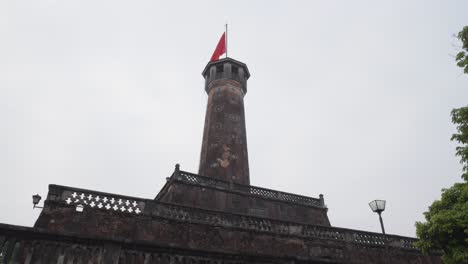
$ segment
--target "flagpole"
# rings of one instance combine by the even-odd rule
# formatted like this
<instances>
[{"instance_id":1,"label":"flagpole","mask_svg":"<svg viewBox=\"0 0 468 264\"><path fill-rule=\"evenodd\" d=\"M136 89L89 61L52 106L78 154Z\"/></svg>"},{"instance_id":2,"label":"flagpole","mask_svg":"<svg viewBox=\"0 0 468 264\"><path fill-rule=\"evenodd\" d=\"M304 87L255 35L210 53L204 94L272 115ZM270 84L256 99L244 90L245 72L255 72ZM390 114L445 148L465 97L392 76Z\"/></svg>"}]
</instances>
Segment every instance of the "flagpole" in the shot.
<instances>
[{"instance_id":1,"label":"flagpole","mask_svg":"<svg viewBox=\"0 0 468 264\"><path fill-rule=\"evenodd\" d=\"M228 56L228 25L226 22L225 27L225 34L226 32L225 38L226 54L226 59Z\"/></svg>"}]
</instances>

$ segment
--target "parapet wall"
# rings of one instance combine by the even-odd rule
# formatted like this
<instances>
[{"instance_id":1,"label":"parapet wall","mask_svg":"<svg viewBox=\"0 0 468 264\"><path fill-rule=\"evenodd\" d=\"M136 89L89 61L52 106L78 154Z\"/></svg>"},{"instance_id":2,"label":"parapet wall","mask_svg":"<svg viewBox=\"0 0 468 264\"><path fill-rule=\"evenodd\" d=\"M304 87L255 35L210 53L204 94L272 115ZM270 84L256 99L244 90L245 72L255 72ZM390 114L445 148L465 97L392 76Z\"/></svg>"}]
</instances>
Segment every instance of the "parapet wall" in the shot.
<instances>
[{"instance_id":1,"label":"parapet wall","mask_svg":"<svg viewBox=\"0 0 468 264\"><path fill-rule=\"evenodd\" d=\"M233 213L242 214L291 222L328 226L330 225L325 204L322 196L315 198L283 192L249 185L244 185L202 176L183 171L176 170L168 180L166 184L154 200L158 201L187 206Z\"/></svg>"},{"instance_id":2,"label":"parapet wall","mask_svg":"<svg viewBox=\"0 0 468 264\"><path fill-rule=\"evenodd\" d=\"M391 235L385 235L354 230L288 222L239 214L200 209L136 198L61 186L51 185L45 206L37 222L35 227L52 233L63 234L93 235L96 239L127 241L140 241L151 245L181 248L198 251L206 251L224 254L265 257L301 261L307 260L313 263L441 263L438 256L423 256L412 244L415 239Z\"/></svg>"},{"instance_id":3,"label":"parapet wall","mask_svg":"<svg viewBox=\"0 0 468 264\"><path fill-rule=\"evenodd\" d=\"M173 247L163 246L157 244L126 240L104 239L89 236L80 236L75 234L65 233L59 234L38 229L0 224L0 263L21 263L28 264L32 263L55 264L80 264L84 263L97 264L150 264L154 263L163 264L180 264L184 263L197 264L272 264L288 263L290 264L299 263L338 263L331 260L310 259L306 262L290 258L272 258L267 256L253 255L225 254L214 252L198 250L191 250Z\"/></svg>"}]
</instances>

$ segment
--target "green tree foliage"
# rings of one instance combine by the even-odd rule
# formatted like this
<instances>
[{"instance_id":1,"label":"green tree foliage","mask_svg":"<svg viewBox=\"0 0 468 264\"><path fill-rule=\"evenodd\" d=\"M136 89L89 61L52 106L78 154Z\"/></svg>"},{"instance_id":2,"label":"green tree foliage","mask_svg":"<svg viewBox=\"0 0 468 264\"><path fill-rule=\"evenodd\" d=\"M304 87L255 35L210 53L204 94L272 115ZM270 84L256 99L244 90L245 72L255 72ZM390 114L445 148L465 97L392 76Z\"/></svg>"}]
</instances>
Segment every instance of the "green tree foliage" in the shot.
<instances>
[{"instance_id":1,"label":"green tree foliage","mask_svg":"<svg viewBox=\"0 0 468 264\"><path fill-rule=\"evenodd\" d=\"M416 232L419 239L416 244L424 253L428 253L436 251L442 251L444 264L468 264L468 106L456 109L453 109L451 113L452 117L452 122L456 125L457 133L453 134L451 140L458 142L460 144L456 149L456 155L460 157L460 161L462 165L462 176L463 182L454 184L452 187L442 190L441 199L433 202L428 211L424 213L426 222L416 222ZM462 42L463 51L459 52L455 58L458 66L464 68L464 73L468 74L468 26L466 26L457 35L458 39Z\"/></svg>"},{"instance_id":2,"label":"green tree foliage","mask_svg":"<svg viewBox=\"0 0 468 264\"><path fill-rule=\"evenodd\" d=\"M460 67L464 69L464 73L468 75L468 26L465 26L462 31L458 33L457 37L462 43L462 51L459 52L456 56L457 65Z\"/></svg>"},{"instance_id":3,"label":"green tree foliage","mask_svg":"<svg viewBox=\"0 0 468 264\"><path fill-rule=\"evenodd\" d=\"M456 147L456 155L460 157L460 161L463 166L462 170L463 172L462 177L467 183L468 179L468 106L452 110L452 122L457 125L457 133L453 134L451 140L456 141L462 145Z\"/></svg>"},{"instance_id":4,"label":"green tree foliage","mask_svg":"<svg viewBox=\"0 0 468 264\"><path fill-rule=\"evenodd\" d=\"M449 264L468 264L468 107L464 107L452 110L452 122L457 125L457 133L453 134L451 139L461 144L456 149L456 155L460 157L460 161L463 166L462 178L464 182L455 184L451 187L447 189L443 189L441 199L433 202L428 211L424 213L426 222L416 222L416 232L419 240L416 244L424 253L428 253L436 251L443 251L443 262Z\"/></svg>"},{"instance_id":5,"label":"green tree foliage","mask_svg":"<svg viewBox=\"0 0 468 264\"><path fill-rule=\"evenodd\" d=\"M443 250L443 263L450 264L457 264L468 263L468 182L458 183L447 189L443 189L441 199L436 201L429 207L429 211L424 213L426 221L425 223L419 222L416 223L416 232L419 239L416 244L424 253L428 253Z\"/></svg>"}]
</instances>

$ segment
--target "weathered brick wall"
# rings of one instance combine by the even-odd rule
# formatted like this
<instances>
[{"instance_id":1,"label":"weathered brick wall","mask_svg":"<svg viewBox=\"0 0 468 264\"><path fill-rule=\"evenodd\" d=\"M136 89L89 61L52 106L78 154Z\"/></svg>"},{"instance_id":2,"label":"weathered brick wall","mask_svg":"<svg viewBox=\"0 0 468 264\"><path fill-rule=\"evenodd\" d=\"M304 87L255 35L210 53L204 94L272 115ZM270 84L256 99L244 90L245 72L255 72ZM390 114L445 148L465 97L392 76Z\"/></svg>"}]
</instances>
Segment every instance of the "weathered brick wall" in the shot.
<instances>
[{"instance_id":1,"label":"weathered brick wall","mask_svg":"<svg viewBox=\"0 0 468 264\"><path fill-rule=\"evenodd\" d=\"M248 185L250 183L245 119L244 102L243 100L247 90L246 84L249 77L247 66L240 62L228 58L209 63L204 70L203 75L206 81L205 89L208 95L208 99L200 159L199 174L223 180Z\"/></svg>"},{"instance_id":2,"label":"weathered brick wall","mask_svg":"<svg viewBox=\"0 0 468 264\"><path fill-rule=\"evenodd\" d=\"M168 188L166 195L160 197L160 201L202 208L263 217L287 221L318 225L331 226L327 215L327 209L323 207L302 205L255 196L242 194L238 192L205 186L188 185L187 183L177 181L173 181Z\"/></svg>"},{"instance_id":3,"label":"weathered brick wall","mask_svg":"<svg viewBox=\"0 0 468 264\"><path fill-rule=\"evenodd\" d=\"M37 228L45 229L49 232L60 234L92 235L97 239L127 241L139 241L152 245L181 248L197 251L205 251L246 256L266 256L270 258L305 260L331 260L336 263L440 263L440 258L423 256L411 244L413 240L403 237L322 226L306 225L274 220L192 208L155 202L151 200L132 200L137 198L120 196L77 189L67 190L68 187L52 186L44 208L36 224ZM91 207L98 197L112 199L121 206L114 209ZM64 201L76 193L75 200L68 203ZM141 208L141 213L135 214L134 210L129 211L128 208ZM84 205L82 213L76 211L76 205Z\"/></svg>"},{"instance_id":4,"label":"weathered brick wall","mask_svg":"<svg viewBox=\"0 0 468 264\"><path fill-rule=\"evenodd\" d=\"M194 264L248 264L287 263L291 264L298 263L339 263L331 260L321 259L312 259L305 261L294 258L272 258L267 256L255 255L225 254L203 250L196 251L180 248L159 245L155 243L147 243L128 240L102 239L90 235L80 236L64 233L59 234L37 229L0 224L0 263L25 264L33 264L37 263L48 264L81 264L85 263L96 264L150 264L154 263L169 264L189 263Z\"/></svg>"}]
</instances>

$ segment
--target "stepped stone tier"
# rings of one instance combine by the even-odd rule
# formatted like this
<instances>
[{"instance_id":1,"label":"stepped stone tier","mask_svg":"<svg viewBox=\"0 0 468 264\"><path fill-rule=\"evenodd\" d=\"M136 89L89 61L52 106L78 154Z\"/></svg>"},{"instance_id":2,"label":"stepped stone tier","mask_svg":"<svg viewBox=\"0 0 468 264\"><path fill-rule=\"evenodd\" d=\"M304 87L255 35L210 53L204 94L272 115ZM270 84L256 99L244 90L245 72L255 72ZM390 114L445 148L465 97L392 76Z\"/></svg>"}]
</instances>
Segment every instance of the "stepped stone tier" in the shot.
<instances>
[{"instance_id":1,"label":"stepped stone tier","mask_svg":"<svg viewBox=\"0 0 468 264\"><path fill-rule=\"evenodd\" d=\"M44 207L33 228L0 224L0 263L54 263L61 264L84 263L165 263L169 264L182 263L207 264L300 263L441 264L439 254L425 256L413 245L415 239L406 237L361 231L330 226L323 195L314 198L250 185L243 99L247 91L247 80L250 75L246 65L230 58L208 63L203 73L206 81L205 89L208 94L208 101L199 170L198 174L182 171L178 165L161 190L153 200L57 185L50 185Z\"/></svg>"}]
</instances>

